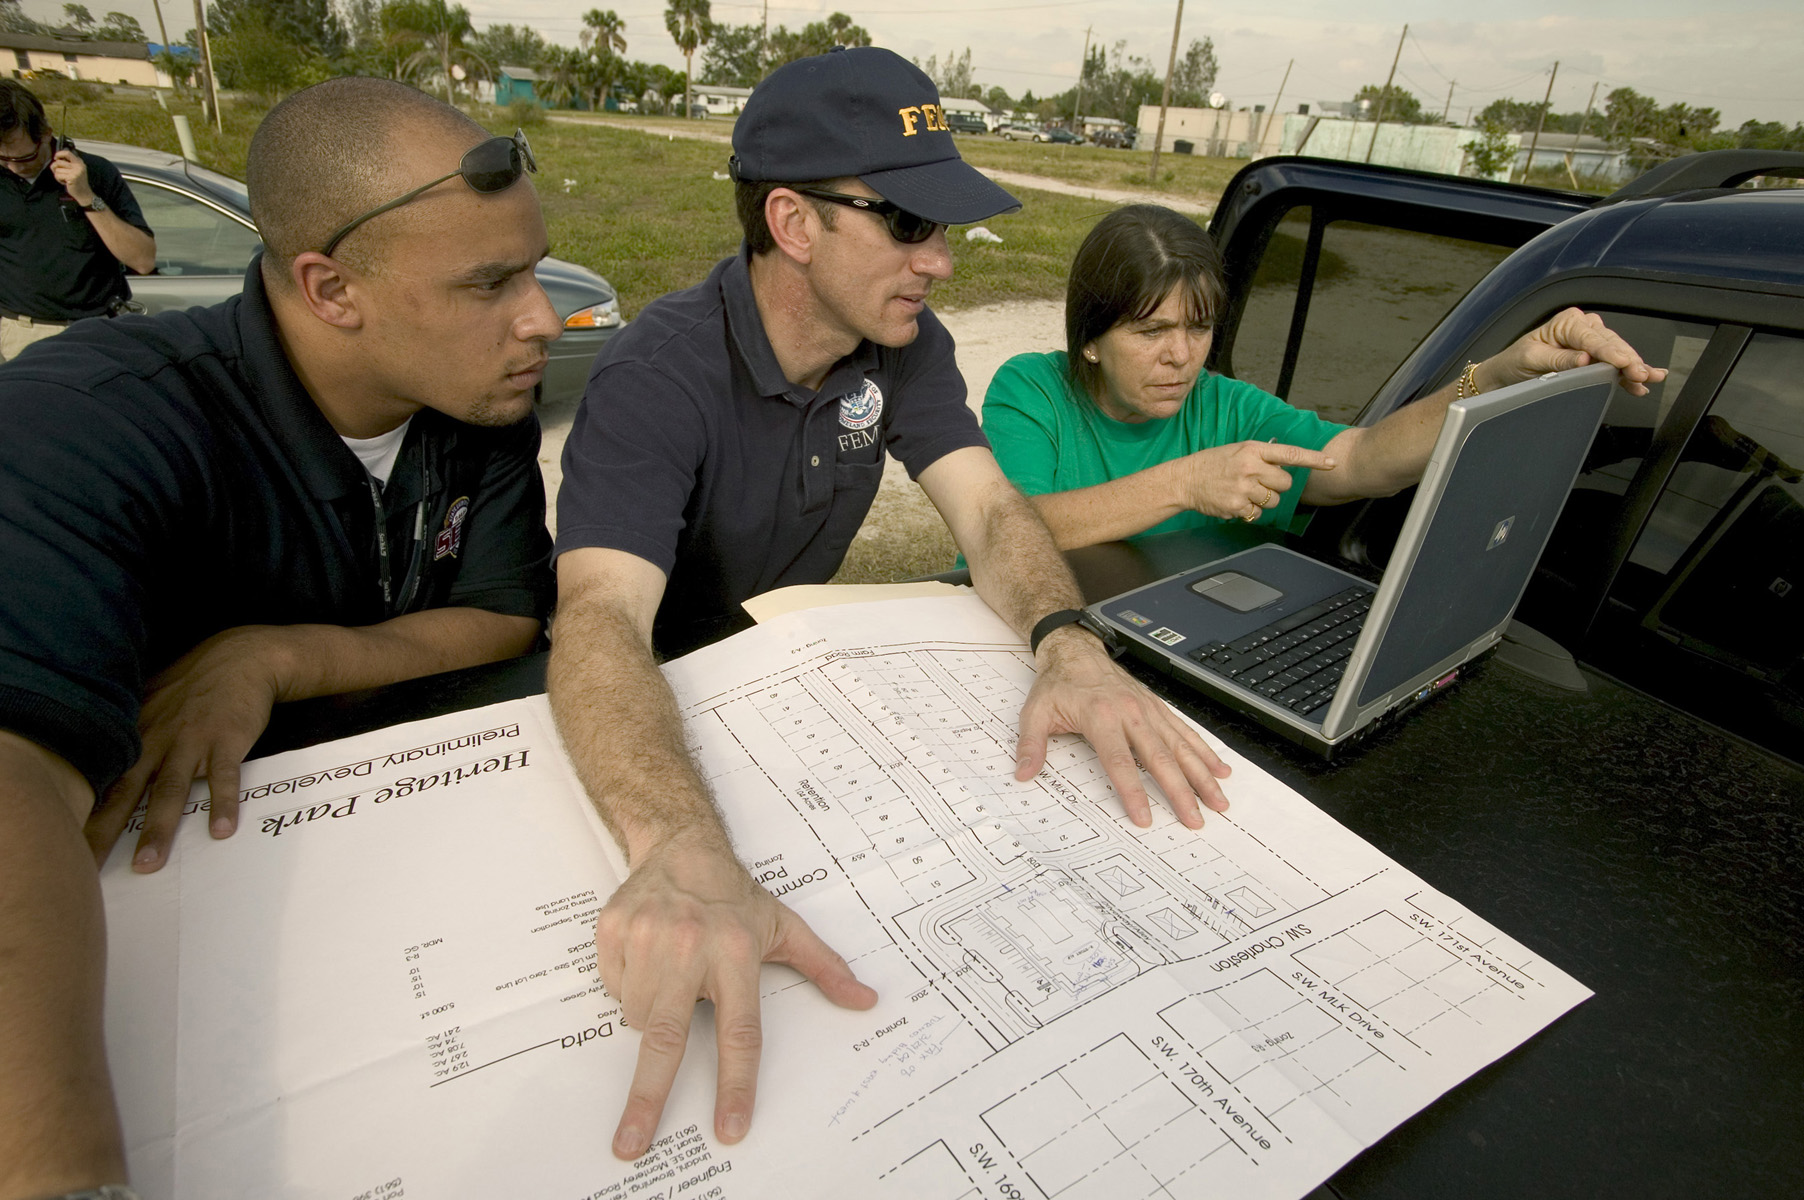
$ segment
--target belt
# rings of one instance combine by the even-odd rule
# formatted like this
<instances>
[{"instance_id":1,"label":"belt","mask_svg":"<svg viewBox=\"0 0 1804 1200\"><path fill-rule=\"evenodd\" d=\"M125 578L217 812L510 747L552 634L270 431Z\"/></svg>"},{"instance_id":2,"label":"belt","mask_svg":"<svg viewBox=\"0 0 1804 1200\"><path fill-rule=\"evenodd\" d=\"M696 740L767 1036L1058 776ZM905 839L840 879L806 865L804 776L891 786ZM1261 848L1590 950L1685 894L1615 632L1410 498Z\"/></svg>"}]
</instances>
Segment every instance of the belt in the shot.
<instances>
[{"instance_id":1,"label":"belt","mask_svg":"<svg viewBox=\"0 0 1804 1200\"><path fill-rule=\"evenodd\" d=\"M33 317L0 307L0 317L15 321L26 326L66 327L73 322L66 320L55 320Z\"/></svg>"},{"instance_id":2,"label":"belt","mask_svg":"<svg viewBox=\"0 0 1804 1200\"><path fill-rule=\"evenodd\" d=\"M93 317L109 318L117 315L122 311L129 311L123 307L132 304L130 300L120 300L116 306L81 318L63 319L50 319L31 316L0 306L0 317L16 321L26 326L66 327L78 320Z\"/></svg>"}]
</instances>

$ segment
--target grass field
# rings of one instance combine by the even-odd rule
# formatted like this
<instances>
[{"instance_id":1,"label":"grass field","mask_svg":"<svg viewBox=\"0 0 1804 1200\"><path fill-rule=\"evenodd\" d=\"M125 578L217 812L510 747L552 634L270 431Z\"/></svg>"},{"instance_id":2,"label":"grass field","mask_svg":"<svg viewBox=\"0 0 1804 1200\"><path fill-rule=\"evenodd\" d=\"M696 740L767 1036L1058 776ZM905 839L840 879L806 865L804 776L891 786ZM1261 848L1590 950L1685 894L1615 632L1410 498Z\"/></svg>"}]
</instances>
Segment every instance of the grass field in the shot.
<instances>
[{"instance_id":1,"label":"grass field","mask_svg":"<svg viewBox=\"0 0 1804 1200\"><path fill-rule=\"evenodd\" d=\"M958 135L956 141L963 158L985 169L1022 172L1100 188L1141 191L1154 199L1163 194L1212 203L1248 159L1161 154L1158 183L1149 182L1150 152L1106 149L1092 145L1066 145L1008 141L994 135ZM684 121L680 118L609 114L608 120L622 124L631 123L648 130L683 133L700 130L723 137L730 136L734 121L715 117L704 122Z\"/></svg>"},{"instance_id":2,"label":"grass field","mask_svg":"<svg viewBox=\"0 0 1804 1200\"><path fill-rule=\"evenodd\" d=\"M652 299L695 282L740 243L730 182L713 176L725 168L724 147L716 142L661 138L630 129L557 122L533 124L529 132L541 170L535 181L544 203L554 254L604 273L617 287L628 318ZM985 222L1003 244L969 243L954 229L955 278L935 290L935 307L953 309L1014 299L1062 297L1069 263L1083 235L1111 206L1107 202L1018 188L1024 211ZM242 179L249 139L265 110L250 104L226 102L224 135L202 121L198 104L173 101L168 113L147 97L115 95L92 101L49 105L53 121L78 139L126 142L179 153L171 113L188 114L203 164ZM1124 188L1130 175L1143 181L1147 155L1130 152L960 137L960 151L979 166L1026 172L1099 187ZM1213 198L1241 162L1164 156L1161 164L1170 163L1171 191ZM647 132L696 125L673 118L634 118ZM497 132L512 132L511 117L500 111L485 120ZM710 131L730 132L729 121L710 121Z\"/></svg>"},{"instance_id":3,"label":"grass field","mask_svg":"<svg viewBox=\"0 0 1804 1200\"><path fill-rule=\"evenodd\" d=\"M699 280L714 262L735 250L740 240L730 181L713 178L726 165L719 143L661 139L610 127L559 123L536 126L530 134L541 168L539 183L556 255L597 268L618 286L628 315L656 296ZM969 243L954 229L955 278L935 288L935 307L958 308L1018 298L1050 298L1063 296L1069 264L1083 235L1111 206L1105 202L1043 192L1030 192L1022 212L984 222L1004 243Z\"/></svg>"}]
</instances>

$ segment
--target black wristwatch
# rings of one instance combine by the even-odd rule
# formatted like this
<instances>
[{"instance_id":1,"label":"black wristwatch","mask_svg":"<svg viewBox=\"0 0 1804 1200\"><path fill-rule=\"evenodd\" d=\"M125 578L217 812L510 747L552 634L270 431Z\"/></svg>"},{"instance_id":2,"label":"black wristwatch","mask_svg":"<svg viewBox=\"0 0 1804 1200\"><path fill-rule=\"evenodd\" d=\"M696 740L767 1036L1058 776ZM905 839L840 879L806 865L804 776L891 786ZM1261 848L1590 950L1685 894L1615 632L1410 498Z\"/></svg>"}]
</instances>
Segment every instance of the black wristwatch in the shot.
<instances>
[{"instance_id":1,"label":"black wristwatch","mask_svg":"<svg viewBox=\"0 0 1804 1200\"><path fill-rule=\"evenodd\" d=\"M86 211L95 212L103 212L108 211L108 207L102 198L96 194L92 202L89 204L82 206Z\"/></svg>"},{"instance_id":2,"label":"black wristwatch","mask_svg":"<svg viewBox=\"0 0 1804 1200\"><path fill-rule=\"evenodd\" d=\"M1085 610L1075 609L1057 610L1038 621L1031 632L1029 640L1030 652L1037 654L1040 644L1053 632L1068 625L1077 624L1098 638L1111 657L1119 657L1124 648L1114 631Z\"/></svg>"}]
</instances>

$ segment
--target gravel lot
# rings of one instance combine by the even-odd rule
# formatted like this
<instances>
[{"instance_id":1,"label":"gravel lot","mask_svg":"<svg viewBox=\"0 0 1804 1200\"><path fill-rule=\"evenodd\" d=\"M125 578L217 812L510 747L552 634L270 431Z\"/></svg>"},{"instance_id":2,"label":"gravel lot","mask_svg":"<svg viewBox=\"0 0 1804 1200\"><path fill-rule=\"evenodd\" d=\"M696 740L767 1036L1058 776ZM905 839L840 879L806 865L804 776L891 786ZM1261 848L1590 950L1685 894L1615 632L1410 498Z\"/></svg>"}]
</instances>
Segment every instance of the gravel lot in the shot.
<instances>
[{"instance_id":1,"label":"gravel lot","mask_svg":"<svg viewBox=\"0 0 1804 1200\"><path fill-rule=\"evenodd\" d=\"M918 486L910 481L900 464L891 459L878 496L835 582L887 582L950 569L956 554L949 532ZM1062 344L1063 304L1055 301L1024 301L938 314L956 339L959 360L969 388L971 408L976 412L993 373L1011 356L1025 351L1058 349ZM560 404L540 408L544 437L540 458L548 497L554 498L562 475L560 457L574 414L574 404ZM555 502L547 518L555 534Z\"/></svg>"}]
</instances>

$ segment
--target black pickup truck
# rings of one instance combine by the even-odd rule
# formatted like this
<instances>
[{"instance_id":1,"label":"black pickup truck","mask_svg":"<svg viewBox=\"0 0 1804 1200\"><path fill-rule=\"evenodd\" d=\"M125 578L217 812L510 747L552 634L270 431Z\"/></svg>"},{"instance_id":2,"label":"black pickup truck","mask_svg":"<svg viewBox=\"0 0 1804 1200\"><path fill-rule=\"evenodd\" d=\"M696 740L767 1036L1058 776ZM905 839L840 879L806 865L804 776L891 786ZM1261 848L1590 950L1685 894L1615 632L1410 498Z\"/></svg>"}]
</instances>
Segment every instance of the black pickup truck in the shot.
<instances>
[{"instance_id":1,"label":"black pickup truck","mask_svg":"<svg viewBox=\"0 0 1804 1200\"><path fill-rule=\"evenodd\" d=\"M1233 301L1217 334L1210 368L1254 383L1331 418L1369 423L1452 380L1469 360L1486 358L1560 309L1574 305L1600 313L1651 362L1671 368L1668 380L1640 399L1619 390L1518 617L1591 666L1795 762L1804 761L1804 464L1804 189L1735 187L1751 177L1804 173L1804 155L1732 150L1677 159L1606 198L1313 159L1273 157L1248 166L1230 185L1210 225L1228 261ZM1408 505L1409 495L1318 515L1308 539L1322 553L1381 567Z\"/></svg>"}]
</instances>

